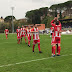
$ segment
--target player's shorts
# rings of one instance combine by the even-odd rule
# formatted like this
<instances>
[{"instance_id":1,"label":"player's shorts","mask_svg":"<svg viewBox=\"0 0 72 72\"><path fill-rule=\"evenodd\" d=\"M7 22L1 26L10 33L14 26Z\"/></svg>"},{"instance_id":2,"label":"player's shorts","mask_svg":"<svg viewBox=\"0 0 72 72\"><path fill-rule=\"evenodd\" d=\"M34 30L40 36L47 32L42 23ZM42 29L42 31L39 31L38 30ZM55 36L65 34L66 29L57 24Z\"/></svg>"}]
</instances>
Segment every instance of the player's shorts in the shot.
<instances>
[{"instance_id":1,"label":"player's shorts","mask_svg":"<svg viewBox=\"0 0 72 72\"><path fill-rule=\"evenodd\" d=\"M31 41L31 36L28 36L28 41Z\"/></svg>"},{"instance_id":2,"label":"player's shorts","mask_svg":"<svg viewBox=\"0 0 72 72\"><path fill-rule=\"evenodd\" d=\"M35 44L40 43L40 39L36 40L33 40L33 44Z\"/></svg>"},{"instance_id":3,"label":"player's shorts","mask_svg":"<svg viewBox=\"0 0 72 72\"><path fill-rule=\"evenodd\" d=\"M20 36L17 36L17 39L20 39Z\"/></svg>"},{"instance_id":4,"label":"player's shorts","mask_svg":"<svg viewBox=\"0 0 72 72\"><path fill-rule=\"evenodd\" d=\"M7 33L6 36L8 35Z\"/></svg>"},{"instance_id":5,"label":"player's shorts","mask_svg":"<svg viewBox=\"0 0 72 72\"><path fill-rule=\"evenodd\" d=\"M56 44L60 44L61 42L61 38L59 37L53 37L52 40L51 45Z\"/></svg>"},{"instance_id":6,"label":"player's shorts","mask_svg":"<svg viewBox=\"0 0 72 72\"><path fill-rule=\"evenodd\" d=\"M21 35L21 39L23 36L25 39L25 35Z\"/></svg>"},{"instance_id":7,"label":"player's shorts","mask_svg":"<svg viewBox=\"0 0 72 72\"><path fill-rule=\"evenodd\" d=\"M55 37L55 40L57 44L60 44L61 42L61 38L59 37Z\"/></svg>"}]
</instances>

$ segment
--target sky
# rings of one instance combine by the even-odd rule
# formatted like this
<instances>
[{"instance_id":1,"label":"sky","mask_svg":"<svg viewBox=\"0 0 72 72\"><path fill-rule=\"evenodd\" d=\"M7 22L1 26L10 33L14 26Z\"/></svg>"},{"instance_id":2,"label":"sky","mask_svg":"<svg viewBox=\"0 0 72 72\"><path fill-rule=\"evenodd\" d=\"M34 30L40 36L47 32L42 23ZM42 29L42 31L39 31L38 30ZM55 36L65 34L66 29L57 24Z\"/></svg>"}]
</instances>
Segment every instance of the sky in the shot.
<instances>
[{"instance_id":1,"label":"sky","mask_svg":"<svg viewBox=\"0 0 72 72\"><path fill-rule=\"evenodd\" d=\"M12 15L12 12L11 7L14 7L13 13L17 20L18 19L25 18L25 16L26 12L31 10L38 9L42 7L49 7L54 4L62 3L67 1L69 0L0 0L0 16L3 16L4 19L6 16Z\"/></svg>"}]
</instances>

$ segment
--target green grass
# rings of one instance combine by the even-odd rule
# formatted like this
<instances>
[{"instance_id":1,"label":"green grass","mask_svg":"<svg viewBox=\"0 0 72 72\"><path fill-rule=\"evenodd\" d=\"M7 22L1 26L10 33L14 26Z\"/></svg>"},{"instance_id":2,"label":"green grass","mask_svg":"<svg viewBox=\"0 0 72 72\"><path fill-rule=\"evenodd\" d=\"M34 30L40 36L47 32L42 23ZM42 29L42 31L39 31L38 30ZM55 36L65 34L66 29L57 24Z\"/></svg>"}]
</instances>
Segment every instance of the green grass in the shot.
<instances>
[{"instance_id":1,"label":"green grass","mask_svg":"<svg viewBox=\"0 0 72 72\"><path fill-rule=\"evenodd\" d=\"M17 41L16 34L9 34L9 39L7 40L6 41L5 36L4 34L0 34L0 66L9 64L13 64L17 63L22 62L33 60L45 58L51 57L51 38L49 36L45 35L40 35L41 47L41 49L43 53L41 54L39 54L38 47L36 44L35 49L35 53L32 53L32 42L34 41L31 41L31 47L29 48L25 43L24 39L23 38L23 43L19 45L18 46ZM0 67L0 72L72 72L72 55L70 55L68 54L72 54L72 35L62 35L61 40L61 55L67 55L69 56L63 56L52 58L47 59L33 62L26 63L22 64L16 65L5 67Z\"/></svg>"}]
</instances>

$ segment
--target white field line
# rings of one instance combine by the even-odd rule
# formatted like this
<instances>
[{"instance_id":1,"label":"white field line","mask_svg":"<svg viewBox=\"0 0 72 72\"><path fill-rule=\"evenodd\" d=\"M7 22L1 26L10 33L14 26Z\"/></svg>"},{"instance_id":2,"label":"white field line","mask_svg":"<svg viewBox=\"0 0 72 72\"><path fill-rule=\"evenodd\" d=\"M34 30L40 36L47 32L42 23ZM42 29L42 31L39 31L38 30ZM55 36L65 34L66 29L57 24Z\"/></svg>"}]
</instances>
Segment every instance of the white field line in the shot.
<instances>
[{"instance_id":1,"label":"white field line","mask_svg":"<svg viewBox=\"0 0 72 72\"><path fill-rule=\"evenodd\" d=\"M17 65L28 63L38 61L50 59L55 57L48 57L46 58L37 59L33 60L27 61L15 63L13 64L1 65L0 68L5 67L7 67ZM68 56L72 55L72 54L68 54L70 55L63 55L59 57Z\"/></svg>"}]
</instances>

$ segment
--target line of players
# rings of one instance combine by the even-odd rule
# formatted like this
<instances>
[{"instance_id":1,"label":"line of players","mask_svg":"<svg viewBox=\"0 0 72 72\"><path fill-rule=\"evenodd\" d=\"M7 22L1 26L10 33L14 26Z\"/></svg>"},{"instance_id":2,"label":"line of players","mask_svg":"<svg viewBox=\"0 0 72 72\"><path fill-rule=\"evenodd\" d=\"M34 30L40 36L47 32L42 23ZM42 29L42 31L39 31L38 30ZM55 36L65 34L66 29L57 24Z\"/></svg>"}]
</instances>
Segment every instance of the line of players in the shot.
<instances>
[{"instance_id":1,"label":"line of players","mask_svg":"<svg viewBox=\"0 0 72 72\"><path fill-rule=\"evenodd\" d=\"M39 32L36 24L35 27L32 29L31 30L29 25L27 31L23 25L22 24L22 28L21 29L18 25L18 29L16 30L17 34L17 40L18 42L16 43L20 44L20 41L22 44L22 39L24 36L25 42L26 43L27 43L26 40L26 36L28 39L28 46L30 47L31 36L33 35L33 51L34 53L35 44L39 43L38 44L39 53L42 53L40 47L40 43ZM58 21L57 17L55 17L54 20L51 21L51 26L52 24L51 31L52 39L51 43L52 47L52 57L55 57L56 55L57 54L57 56L60 56L61 46L60 47L61 41L61 24L59 20ZM7 36L8 36L8 32L9 32L7 28L5 31L6 37L6 39L8 39ZM55 54L56 50L56 44L57 46L57 53L56 52Z\"/></svg>"},{"instance_id":2,"label":"line of players","mask_svg":"<svg viewBox=\"0 0 72 72\"><path fill-rule=\"evenodd\" d=\"M27 31L23 25L22 24L22 28L21 29L18 25L18 29L16 30L17 34L17 42L19 45L21 41L22 44L22 39L24 36L25 42L26 43L27 43L26 40L26 36L28 40L28 46L30 47L31 36L33 35L33 51L34 53L35 44L38 44L39 53L43 53L42 52L40 48L40 44L39 31L37 27L37 25L34 25L36 26L32 29L31 30L29 25Z\"/></svg>"},{"instance_id":3,"label":"line of players","mask_svg":"<svg viewBox=\"0 0 72 72\"><path fill-rule=\"evenodd\" d=\"M22 24L22 28L21 29L18 25L18 29L16 30L17 36L17 42L18 44L22 43L22 39L24 36L25 42L27 45L26 36L28 40L28 46L30 47L31 36L33 35L33 51L34 53L35 44L38 44L39 53L42 53L40 46L40 40L39 35L39 31L37 27L37 25L34 25L36 26L32 29L31 30L29 25L27 31L23 25ZM9 30L6 28L4 32L5 32L6 38L7 40L8 38L8 36Z\"/></svg>"}]
</instances>

